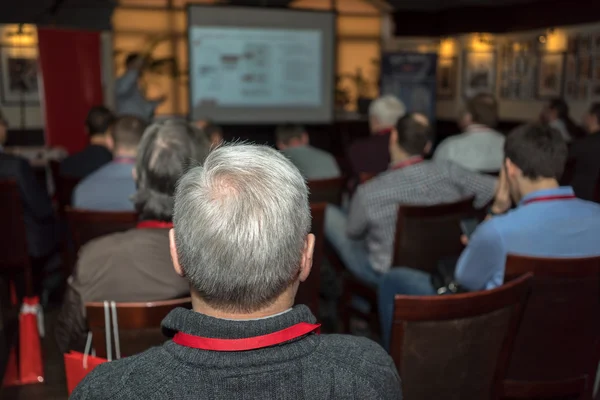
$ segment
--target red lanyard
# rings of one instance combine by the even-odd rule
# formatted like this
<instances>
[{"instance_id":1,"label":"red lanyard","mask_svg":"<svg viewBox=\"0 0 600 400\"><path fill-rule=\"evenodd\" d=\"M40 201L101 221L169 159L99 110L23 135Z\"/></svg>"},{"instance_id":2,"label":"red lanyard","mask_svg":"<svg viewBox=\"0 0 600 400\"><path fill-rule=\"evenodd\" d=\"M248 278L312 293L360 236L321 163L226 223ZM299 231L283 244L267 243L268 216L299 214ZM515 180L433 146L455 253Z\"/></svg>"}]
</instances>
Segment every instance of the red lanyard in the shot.
<instances>
[{"instance_id":1,"label":"red lanyard","mask_svg":"<svg viewBox=\"0 0 600 400\"><path fill-rule=\"evenodd\" d=\"M320 324L313 324L302 322L285 329L265 335L247 338L235 339L222 339L201 337L179 332L174 336L173 340L176 344L187 347L198 349L216 351L240 351L251 350L273 346L279 344L295 339L313 332L320 333Z\"/></svg>"},{"instance_id":2,"label":"red lanyard","mask_svg":"<svg viewBox=\"0 0 600 400\"><path fill-rule=\"evenodd\" d=\"M389 134L392 132L392 128L386 128L388 129L383 129L378 131L373 134L375 135L379 135L381 136Z\"/></svg>"},{"instance_id":3,"label":"red lanyard","mask_svg":"<svg viewBox=\"0 0 600 400\"><path fill-rule=\"evenodd\" d=\"M173 223L171 222L167 222L155 220L145 220L147 221L142 221L137 224L136 228L139 229L169 229L173 228Z\"/></svg>"},{"instance_id":4,"label":"red lanyard","mask_svg":"<svg viewBox=\"0 0 600 400\"><path fill-rule=\"evenodd\" d=\"M523 201L523 205L531 204L529 203L541 202L557 200L565 200L576 199L576 196L571 194L572 195L564 195L546 196L535 198L530 199Z\"/></svg>"},{"instance_id":5,"label":"red lanyard","mask_svg":"<svg viewBox=\"0 0 600 400\"><path fill-rule=\"evenodd\" d=\"M395 164L391 166L391 170L397 170L409 166L420 163L424 161L423 157L419 156L417 157L413 157L404 161Z\"/></svg>"}]
</instances>

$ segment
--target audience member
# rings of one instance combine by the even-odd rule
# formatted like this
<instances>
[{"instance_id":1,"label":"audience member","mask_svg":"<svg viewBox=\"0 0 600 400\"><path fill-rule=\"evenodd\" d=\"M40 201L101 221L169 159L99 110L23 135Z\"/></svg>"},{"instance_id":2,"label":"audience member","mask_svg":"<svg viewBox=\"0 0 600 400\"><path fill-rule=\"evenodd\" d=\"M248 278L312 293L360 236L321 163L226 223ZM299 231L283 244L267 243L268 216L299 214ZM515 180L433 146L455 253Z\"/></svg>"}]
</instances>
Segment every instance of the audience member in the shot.
<instances>
[{"instance_id":1,"label":"audience member","mask_svg":"<svg viewBox=\"0 0 600 400\"><path fill-rule=\"evenodd\" d=\"M583 138L576 140L571 147L569 156L575 163L575 168L571 184L577 196L586 200L594 200L596 188L600 174L600 103L594 103L590 108L585 118L585 128L588 135Z\"/></svg>"},{"instance_id":2,"label":"audience member","mask_svg":"<svg viewBox=\"0 0 600 400\"><path fill-rule=\"evenodd\" d=\"M116 80L115 89L116 90L117 112L118 116L128 115L135 116L146 122L151 122L157 107L166 100L165 96L153 99L146 98L143 90L140 86L139 81L146 65L146 60L141 54L133 53L127 56L125 63L126 70L124 74Z\"/></svg>"},{"instance_id":3,"label":"audience member","mask_svg":"<svg viewBox=\"0 0 600 400\"><path fill-rule=\"evenodd\" d=\"M211 123L204 127L204 131L206 135L210 141L212 146L215 147L221 145L223 142L223 132L221 127L217 125Z\"/></svg>"},{"instance_id":4,"label":"audience member","mask_svg":"<svg viewBox=\"0 0 600 400\"><path fill-rule=\"evenodd\" d=\"M269 147L250 145L224 145L211 152L204 165L188 172L179 183L175 200L174 228L171 232L171 252L175 269L191 283L193 310L175 309L162 322L166 332L175 335L173 340L139 355L103 364L95 368L73 392L72 399L127 399L139 396L148 399L185 398L193 394L218 393L222 399L298 398L398 399L402 397L399 378L391 358L375 343L365 338L339 335L313 335L318 326L309 309L303 305L293 306L299 284L307 279L311 269L315 237L310 232L311 218L306 184L298 170L282 155Z\"/></svg>"},{"instance_id":5,"label":"audience member","mask_svg":"<svg viewBox=\"0 0 600 400\"><path fill-rule=\"evenodd\" d=\"M309 141L309 137L304 127L297 125L284 125L278 127L276 131L276 140L277 148L287 157L288 157L306 179L310 180L314 180L336 178L341 175L338 165L333 155L323 150L310 146Z\"/></svg>"},{"instance_id":6,"label":"audience member","mask_svg":"<svg viewBox=\"0 0 600 400\"><path fill-rule=\"evenodd\" d=\"M547 124L558 131L567 144L575 138L583 136L582 135L581 129L574 123L569 114L569 108L566 102L558 97L549 101L544 107L540 115L540 119L542 123Z\"/></svg>"},{"instance_id":7,"label":"audience member","mask_svg":"<svg viewBox=\"0 0 600 400\"><path fill-rule=\"evenodd\" d=\"M435 160L453 161L463 167L474 171L487 172L495 172L500 170L502 165L502 149L505 137L494 129L498 121L498 105L494 95L482 93L469 100L466 107L466 111L462 116L460 124L466 126L465 132L448 138L441 143L436 150L434 156Z\"/></svg>"},{"instance_id":8,"label":"audience member","mask_svg":"<svg viewBox=\"0 0 600 400\"><path fill-rule=\"evenodd\" d=\"M396 129L392 130L389 147L392 163L388 171L360 186L352 199L348 216L336 207L328 207L325 224L325 235L348 269L358 278L364 282L373 286L377 285L381 276L391 267L393 243L396 224L398 204L432 205L457 201L472 195L476 195L475 206L479 208L485 206L494 196L495 178L478 174L465 169L454 163L426 161L422 156L430 150L430 129L426 117L420 114L408 114L399 121Z\"/></svg>"},{"instance_id":9,"label":"audience member","mask_svg":"<svg viewBox=\"0 0 600 400\"><path fill-rule=\"evenodd\" d=\"M506 254L515 254L544 257L583 257L600 255L597 239L600 235L600 205L582 200L576 199L572 187L559 187L558 181L562 175L567 156L567 147L559 132L549 127L538 125L531 125L520 128L508 136L504 148L505 160L494 202L490 210L490 219L478 227L457 263L455 274L455 281L464 288L472 291L496 288L503 284ZM394 294L431 295L437 293L428 274L408 268L392 269L381 281L379 295L380 313L385 342L389 339L393 308ZM510 212L511 199L519 206Z\"/></svg>"},{"instance_id":10,"label":"audience member","mask_svg":"<svg viewBox=\"0 0 600 400\"><path fill-rule=\"evenodd\" d=\"M60 174L66 176L84 178L99 168L108 163L112 160L110 133L109 131L114 120L114 116L110 110L102 106L95 106L88 113L85 124L86 130L89 136L89 145L83 150L68 157L62 161L60 169Z\"/></svg>"},{"instance_id":11,"label":"audience member","mask_svg":"<svg viewBox=\"0 0 600 400\"><path fill-rule=\"evenodd\" d=\"M173 121L167 121L154 124L147 129L140 144L135 166L137 190L133 200L140 219L137 228L121 233L115 233L90 242L82 248L73 276L70 280L64 303L56 325L56 338L61 351L66 352L70 348L81 349L87 331L83 309L84 302L110 300L119 302L138 302L170 299L185 296L189 291L189 285L187 281L175 273L171 265L168 234L172 221L174 194L177 181L193 163L202 162L208 153L210 145L207 139L198 146L197 139L188 125Z\"/></svg>"},{"instance_id":12,"label":"audience member","mask_svg":"<svg viewBox=\"0 0 600 400\"><path fill-rule=\"evenodd\" d=\"M400 118L404 116L406 112L406 107L402 102L392 95L387 95L374 100L369 107L369 121L371 136L357 141L350 146L347 153L352 172L356 177L361 173L366 173L377 174L386 170L389 166L390 161L388 148L389 144L389 137L391 132Z\"/></svg>"},{"instance_id":13,"label":"audience member","mask_svg":"<svg viewBox=\"0 0 600 400\"><path fill-rule=\"evenodd\" d=\"M113 127L109 141L110 145L113 149L114 159L109 163L103 166L87 177L75 187L73 198L73 204L74 208L102 211L134 211L134 205L131 199L136 190L135 182L132 174L137 152L137 148L145 128L144 122L134 116L125 116L117 119Z\"/></svg>"},{"instance_id":14,"label":"audience member","mask_svg":"<svg viewBox=\"0 0 600 400\"><path fill-rule=\"evenodd\" d=\"M0 111L0 179L14 179L19 187L20 197L23 207L24 218L29 256L41 259L53 255L57 247L57 223L51 201L46 191L40 184L36 178L33 169L25 158L5 153L4 148L7 138L8 123Z\"/></svg>"}]
</instances>

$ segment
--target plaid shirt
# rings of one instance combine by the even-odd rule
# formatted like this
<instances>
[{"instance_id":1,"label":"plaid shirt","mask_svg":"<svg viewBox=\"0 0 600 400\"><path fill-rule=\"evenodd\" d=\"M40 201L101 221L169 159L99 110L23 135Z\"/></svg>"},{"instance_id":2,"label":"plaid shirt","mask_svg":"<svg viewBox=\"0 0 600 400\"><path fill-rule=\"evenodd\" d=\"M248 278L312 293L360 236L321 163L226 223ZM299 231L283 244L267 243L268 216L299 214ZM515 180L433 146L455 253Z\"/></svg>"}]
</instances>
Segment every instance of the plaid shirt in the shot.
<instances>
[{"instance_id":1,"label":"plaid shirt","mask_svg":"<svg viewBox=\"0 0 600 400\"><path fill-rule=\"evenodd\" d=\"M374 270L384 273L390 270L398 208L399 204L432 205L453 202L475 194L475 208L482 208L494 197L496 179L469 171L452 162L442 162L424 161L400 169L387 171L358 188L351 202L347 228L348 236L358 239L365 239L369 253L369 259Z\"/></svg>"}]
</instances>

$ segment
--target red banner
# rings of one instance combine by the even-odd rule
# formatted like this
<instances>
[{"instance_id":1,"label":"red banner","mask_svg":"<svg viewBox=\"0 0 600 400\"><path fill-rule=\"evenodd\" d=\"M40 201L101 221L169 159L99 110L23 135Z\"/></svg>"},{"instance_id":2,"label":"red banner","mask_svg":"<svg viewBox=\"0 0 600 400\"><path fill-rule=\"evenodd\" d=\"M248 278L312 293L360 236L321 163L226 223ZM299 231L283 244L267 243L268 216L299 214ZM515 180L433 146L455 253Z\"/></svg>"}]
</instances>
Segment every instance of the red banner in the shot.
<instances>
[{"instance_id":1,"label":"red banner","mask_svg":"<svg viewBox=\"0 0 600 400\"><path fill-rule=\"evenodd\" d=\"M38 32L38 40L40 68L43 80L43 99L45 119L45 138L47 146L62 146L70 153L76 152L84 148L89 143L84 124L89 109L93 106L103 104L103 98L101 78L101 63L100 32L94 32L40 28Z\"/></svg>"}]
</instances>

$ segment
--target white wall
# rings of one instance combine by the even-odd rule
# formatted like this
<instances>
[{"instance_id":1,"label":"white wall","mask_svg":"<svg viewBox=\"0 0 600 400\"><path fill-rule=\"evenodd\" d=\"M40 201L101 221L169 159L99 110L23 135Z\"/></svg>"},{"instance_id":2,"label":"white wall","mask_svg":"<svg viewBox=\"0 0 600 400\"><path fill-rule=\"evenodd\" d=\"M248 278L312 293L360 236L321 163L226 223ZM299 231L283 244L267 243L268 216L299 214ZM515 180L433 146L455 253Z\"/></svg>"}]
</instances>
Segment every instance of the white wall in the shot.
<instances>
[{"instance_id":1,"label":"white wall","mask_svg":"<svg viewBox=\"0 0 600 400\"><path fill-rule=\"evenodd\" d=\"M493 45L488 45L480 42L476 34L468 34L446 38L417 37L411 38L383 36L383 51L400 51L434 52L442 55L456 57L458 62L457 93L456 99L451 100L437 100L437 117L444 119L455 119L463 104L462 87L462 72L463 52L467 49L473 49L481 51L492 50L498 50L501 45L506 43L527 41L547 33L547 29L540 29L500 35L485 34L486 38L493 40ZM500 117L504 120L529 121L537 118L544 104L543 100L524 101L504 100L499 97ZM568 37L577 34L600 34L600 23L591 24L555 27L554 32L548 35L548 39L545 47L547 52L563 52L567 50ZM592 101L574 101L569 103L572 117L575 121L580 122ZM499 75L495 88L499 87Z\"/></svg>"}]
</instances>

